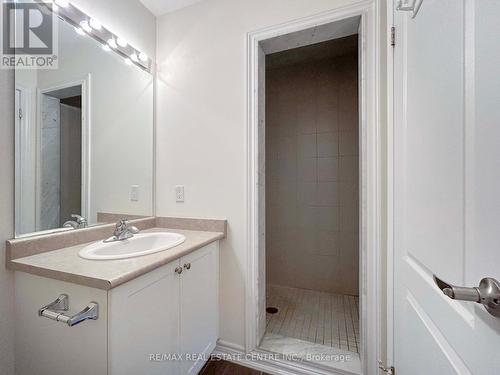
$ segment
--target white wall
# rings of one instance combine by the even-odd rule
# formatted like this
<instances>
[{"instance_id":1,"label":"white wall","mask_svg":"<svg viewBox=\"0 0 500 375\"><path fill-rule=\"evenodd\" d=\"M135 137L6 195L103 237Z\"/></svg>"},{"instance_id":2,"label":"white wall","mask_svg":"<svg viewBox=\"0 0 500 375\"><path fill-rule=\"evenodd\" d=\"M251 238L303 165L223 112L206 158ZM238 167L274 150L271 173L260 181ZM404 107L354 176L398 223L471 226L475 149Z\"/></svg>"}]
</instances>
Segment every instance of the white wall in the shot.
<instances>
[{"instance_id":1,"label":"white wall","mask_svg":"<svg viewBox=\"0 0 500 375\"><path fill-rule=\"evenodd\" d=\"M0 124L0 249L2 253L2 259L0 269L0 375L12 375L14 371L13 330L13 319L14 315L13 304L13 274L6 270L3 265L4 244L6 240L13 237L14 229L14 122L14 75L12 71L0 70L0 112L2 116ZM126 38L139 49L144 49L150 56L154 56L154 51L156 43L156 23L155 18L150 12L146 10L138 0L73 0L75 4L99 19L112 30Z\"/></svg>"},{"instance_id":2,"label":"white wall","mask_svg":"<svg viewBox=\"0 0 500 375\"><path fill-rule=\"evenodd\" d=\"M318 0L314 1L292 0L208 0L158 18L158 43L157 56L159 72L158 80L157 115L157 215L223 217L228 218L229 228L228 237L221 245L221 339L237 345L244 345L245 296L247 216L245 199L246 173L246 32L315 14L320 12L356 2L352 0ZM186 202L175 203L174 188L176 184L185 184Z\"/></svg>"}]
</instances>

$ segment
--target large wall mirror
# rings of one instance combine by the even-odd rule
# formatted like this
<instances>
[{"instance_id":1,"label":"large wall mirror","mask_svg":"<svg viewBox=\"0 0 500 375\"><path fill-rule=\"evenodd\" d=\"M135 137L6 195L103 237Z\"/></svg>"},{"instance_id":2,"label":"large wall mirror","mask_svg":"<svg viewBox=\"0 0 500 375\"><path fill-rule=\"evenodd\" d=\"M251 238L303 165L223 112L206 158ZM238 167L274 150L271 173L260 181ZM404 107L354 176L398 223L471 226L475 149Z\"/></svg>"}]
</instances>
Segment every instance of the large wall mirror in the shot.
<instances>
[{"instance_id":1,"label":"large wall mirror","mask_svg":"<svg viewBox=\"0 0 500 375\"><path fill-rule=\"evenodd\" d=\"M16 69L15 76L15 212L15 228L17 237L42 231L67 230L105 222L110 213L144 216L153 215L153 77L149 70L131 62L124 51L115 50L93 36L93 29L83 30L77 23L60 16L53 17L57 23L58 65L56 69ZM72 8L73 16L85 17Z\"/></svg>"}]
</instances>

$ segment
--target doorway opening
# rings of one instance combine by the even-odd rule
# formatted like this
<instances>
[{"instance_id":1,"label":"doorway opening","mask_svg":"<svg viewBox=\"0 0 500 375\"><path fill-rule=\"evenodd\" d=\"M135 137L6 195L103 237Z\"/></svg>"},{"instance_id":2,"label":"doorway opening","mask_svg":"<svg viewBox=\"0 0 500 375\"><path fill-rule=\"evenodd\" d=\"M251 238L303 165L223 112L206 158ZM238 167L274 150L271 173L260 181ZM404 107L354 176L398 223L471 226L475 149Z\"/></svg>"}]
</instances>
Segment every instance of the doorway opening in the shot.
<instances>
[{"instance_id":1,"label":"doorway opening","mask_svg":"<svg viewBox=\"0 0 500 375\"><path fill-rule=\"evenodd\" d=\"M354 34L266 55L265 92L265 206L266 237L265 250L266 307L278 308L277 314L266 314L266 329L260 345L262 349L283 354L292 354L314 361L332 363L310 355L315 353L343 356L354 362L359 362L359 168L358 33L358 26L353 22L352 30Z\"/></svg>"},{"instance_id":2,"label":"doorway opening","mask_svg":"<svg viewBox=\"0 0 500 375\"><path fill-rule=\"evenodd\" d=\"M72 215L84 216L86 204L85 193L85 183L86 157L87 151L85 138L87 132L83 110L85 106L84 89L84 83L74 83L40 91L38 104L40 120L38 129L38 136L39 140L37 182L40 192L37 203L37 230L49 230L62 227L69 221L74 220Z\"/></svg>"},{"instance_id":3,"label":"doorway opening","mask_svg":"<svg viewBox=\"0 0 500 375\"><path fill-rule=\"evenodd\" d=\"M378 103L377 24L373 3L363 3L274 26L248 34L248 257L246 301L246 351L259 356L257 361L242 361L256 368L303 373L337 371L361 374L377 369L380 347L380 326L379 313L381 282L379 273L381 200L379 184L380 163ZM335 76L348 77L349 73L340 70L351 68L351 87L339 90L338 84L328 83L325 73L335 83ZM347 102L350 95L352 106L341 114L335 106L326 106L328 90L335 101ZM346 202L335 201L340 196L339 183L350 184L350 188L341 190ZM346 244L345 258L340 260L340 236ZM234 348L219 345L219 351L230 353ZM344 63L330 63L335 58L345 58ZM348 120L339 128L338 116ZM275 308L272 315L265 311L268 307ZM341 228L339 214L345 217ZM337 124L327 118L337 118ZM318 226L323 226L323 232L318 232ZM339 176L348 178L338 182Z\"/></svg>"}]
</instances>

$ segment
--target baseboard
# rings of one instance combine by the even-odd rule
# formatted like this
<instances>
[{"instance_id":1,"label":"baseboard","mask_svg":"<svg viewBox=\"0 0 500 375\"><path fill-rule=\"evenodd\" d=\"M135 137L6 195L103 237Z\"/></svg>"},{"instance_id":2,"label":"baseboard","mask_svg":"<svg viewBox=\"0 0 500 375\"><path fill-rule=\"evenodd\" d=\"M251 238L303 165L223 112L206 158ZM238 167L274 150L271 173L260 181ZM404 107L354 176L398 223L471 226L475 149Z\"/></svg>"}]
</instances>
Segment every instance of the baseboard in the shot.
<instances>
[{"instance_id":1,"label":"baseboard","mask_svg":"<svg viewBox=\"0 0 500 375\"><path fill-rule=\"evenodd\" d=\"M226 349L241 353L245 353L245 347L242 345L236 344L223 340L218 339L217 344L215 350L217 350L217 347L225 348Z\"/></svg>"},{"instance_id":2,"label":"baseboard","mask_svg":"<svg viewBox=\"0 0 500 375\"><path fill-rule=\"evenodd\" d=\"M214 356L218 356L223 359L232 362L270 374L275 375L357 375L353 373L329 368L323 366L305 362L296 362L279 359L272 359L266 358L272 353L258 349L250 353L246 353L243 346L223 341L219 341L213 353Z\"/></svg>"}]
</instances>

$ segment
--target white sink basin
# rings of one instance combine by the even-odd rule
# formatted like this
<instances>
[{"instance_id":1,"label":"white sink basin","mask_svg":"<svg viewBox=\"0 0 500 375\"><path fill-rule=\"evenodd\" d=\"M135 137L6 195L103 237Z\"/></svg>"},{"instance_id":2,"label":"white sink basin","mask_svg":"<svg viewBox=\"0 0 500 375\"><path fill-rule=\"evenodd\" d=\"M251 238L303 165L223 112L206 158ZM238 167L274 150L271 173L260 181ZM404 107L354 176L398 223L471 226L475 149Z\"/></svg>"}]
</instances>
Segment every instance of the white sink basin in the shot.
<instances>
[{"instance_id":1,"label":"white sink basin","mask_svg":"<svg viewBox=\"0 0 500 375\"><path fill-rule=\"evenodd\" d=\"M99 241L86 246L79 251L79 256L85 259L98 260L103 260L122 259L136 257L151 254L172 248L184 242L186 238L183 234L164 232L156 232L154 233L140 233L135 235L130 239L105 243L103 241Z\"/></svg>"}]
</instances>

